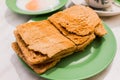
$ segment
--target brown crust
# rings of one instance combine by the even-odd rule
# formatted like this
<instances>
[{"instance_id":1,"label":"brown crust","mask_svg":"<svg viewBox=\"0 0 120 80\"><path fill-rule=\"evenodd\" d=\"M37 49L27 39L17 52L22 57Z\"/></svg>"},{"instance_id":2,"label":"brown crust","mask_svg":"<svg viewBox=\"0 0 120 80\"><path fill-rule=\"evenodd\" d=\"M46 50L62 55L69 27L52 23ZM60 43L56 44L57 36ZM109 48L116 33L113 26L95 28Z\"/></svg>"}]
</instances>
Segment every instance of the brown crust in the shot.
<instances>
[{"instance_id":1,"label":"brown crust","mask_svg":"<svg viewBox=\"0 0 120 80\"><path fill-rule=\"evenodd\" d=\"M28 63L29 61L29 64L36 64L40 63L38 64L42 63L40 64L52 61L55 59L62 58L71 54L74 52L75 48L70 48L61 52L61 53L56 55L51 58L50 59L47 55L43 55L39 52L35 53L37 52L31 50L28 48L27 47L27 46L21 38L19 34L16 32L15 33L16 40L21 49L23 54L25 57Z\"/></svg>"},{"instance_id":2,"label":"brown crust","mask_svg":"<svg viewBox=\"0 0 120 80\"><path fill-rule=\"evenodd\" d=\"M79 51L84 50L86 46L90 44L95 38L97 36L101 37L105 35L107 32L104 27L101 20L100 19L94 11L88 7L76 5L65 10L54 14L47 19L49 20L45 20L36 22L31 22L23 24L18 26L14 32L16 39L16 43L15 41L12 45L12 47L17 54L19 56L37 73L41 74L43 73L57 64L60 60L62 58L72 54L73 53Z\"/></svg>"},{"instance_id":3,"label":"brown crust","mask_svg":"<svg viewBox=\"0 0 120 80\"><path fill-rule=\"evenodd\" d=\"M100 37L105 36L103 35L107 34L107 32L104 27L102 21L95 27L95 34Z\"/></svg>"},{"instance_id":4,"label":"brown crust","mask_svg":"<svg viewBox=\"0 0 120 80\"><path fill-rule=\"evenodd\" d=\"M18 54L20 58L22 58L25 62L26 63L30 66L28 67L31 67L36 73L41 74L43 73L57 64L60 60L60 59L55 60L48 63L42 64L40 64L32 65L27 62L22 52L17 43L18 42L13 42L12 45L12 47L17 54Z\"/></svg>"},{"instance_id":5,"label":"brown crust","mask_svg":"<svg viewBox=\"0 0 120 80\"><path fill-rule=\"evenodd\" d=\"M50 57L42 52L41 49L44 50L46 49L43 45L43 43L37 43L38 46L33 49L30 48L30 45L26 44L22 37L23 35L24 37L24 34L28 34L29 32L27 33L28 29L27 31L28 28L26 28L28 26L26 25L28 24L30 27L31 27L32 26L34 27L34 25L31 24L34 23L32 22L33 23L22 24L25 25L26 27L24 28L20 28L24 26L19 26L15 32L14 30L14 32L16 39L16 40L22 51L24 56L26 57L27 62L29 62L29 64L33 64L44 63L49 62L53 60L58 58L62 58L69 55L73 53L76 48L75 44L71 41L59 33L56 28L52 28L55 29L57 33L55 33L59 35L55 37L50 37L55 40L57 39L55 38L59 37L57 41L56 42L58 43L56 43L52 46L47 46L50 47L49 50L47 50L47 53L51 54L55 53L54 54L54 55ZM54 43L48 42L46 43L44 43L45 44L49 43L52 44ZM35 50L37 47L39 51ZM40 50L39 46L42 47ZM31 33L34 34L35 30L34 32ZM36 35L39 34L38 32ZM44 29L46 27L45 25ZM22 36L20 34L21 32ZM43 36L42 40L44 38ZM39 41L43 42L40 40L39 40ZM36 24L38 23L37 21ZM45 31L44 34L46 33ZM40 21L39 23L41 23ZM23 33L22 31L23 29ZM30 36L29 34L28 36ZM31 39L30 37L29 39ZM39 26L40 28L40 25ZM60 42L57 42L58 41ZM54 49L54 52L53 51ZM32 25L30 26L31 25L30 24Z\"/></svg>"},{"instance_id":6,"label":"brown crust","mask_svg":"<svg viewBox=\"0 0 120 80\"><path fill-rule=\"evenodd\" d=\"M48 19L51 20L51 17L53 21L53 18L55 22L59 24L63 27L69 32L74 33L77 35L81 35L82 36L87 35L94 32L94 29L96 25L100 22L100 20L96 13L91 9L89 7L81 6L76 5L76 6L71 7L61 12L56 13L49 17Z\"/></svg>"},{"instance_id":7,"label":"brown crust","mask_svg":"<svg viewBox=\"0 0 120 80\"><path fill-rule=\"evenodd\" d=\"M57 54L61 53L63 50L67 50L68 48L68 50L72 48L76 48L75 47L74 43L65 37L61 34L60 33L49 21L45 20L37 22L35 22L27 23L22 25L18 27L17 28L16 32L18 32L18 33L24 41L28 46L29 49L39 52L44 55L46 55L51 58L52 57Z\"/></svg>"}]
</instances>

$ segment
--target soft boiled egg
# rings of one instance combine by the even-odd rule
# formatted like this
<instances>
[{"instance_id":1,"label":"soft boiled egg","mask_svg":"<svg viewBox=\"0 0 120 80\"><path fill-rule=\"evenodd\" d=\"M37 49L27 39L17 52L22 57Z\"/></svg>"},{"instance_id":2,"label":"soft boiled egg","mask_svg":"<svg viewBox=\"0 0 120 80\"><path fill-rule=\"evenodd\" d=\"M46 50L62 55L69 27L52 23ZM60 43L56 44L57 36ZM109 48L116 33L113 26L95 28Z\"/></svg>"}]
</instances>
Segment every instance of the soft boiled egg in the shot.
<instances>
[{"instance_id":1,"label":"soft boiled egg","mask_svg":"<svg viewBox=\"0 0 120 80\"><path fill-rule=\"evenodd\" d=\"M23 10L30 11L41 11L45 10L52 9L58 5L59 4L59 0L17 0L16 4L18 8L19 8Z\"/></svg>"}]
</instances>

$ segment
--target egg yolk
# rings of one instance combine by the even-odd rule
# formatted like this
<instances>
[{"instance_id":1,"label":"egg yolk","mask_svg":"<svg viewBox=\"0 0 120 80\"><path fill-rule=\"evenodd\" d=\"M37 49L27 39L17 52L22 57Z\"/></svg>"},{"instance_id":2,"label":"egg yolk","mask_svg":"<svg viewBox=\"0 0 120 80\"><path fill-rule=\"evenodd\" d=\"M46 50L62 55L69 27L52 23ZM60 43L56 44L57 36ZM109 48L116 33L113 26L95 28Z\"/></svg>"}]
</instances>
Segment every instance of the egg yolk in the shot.
<instances>
[{"instance_id":1,"label":"egg yolk","mask_svg":"<svg viewBox=\"0 0 120 80\"><path fill-rule=\"evenodd\" d=\"M34 11L39 10L39 0L32 0L26 4L26 8L29 10Z\"/></svg>"}]
</instances>

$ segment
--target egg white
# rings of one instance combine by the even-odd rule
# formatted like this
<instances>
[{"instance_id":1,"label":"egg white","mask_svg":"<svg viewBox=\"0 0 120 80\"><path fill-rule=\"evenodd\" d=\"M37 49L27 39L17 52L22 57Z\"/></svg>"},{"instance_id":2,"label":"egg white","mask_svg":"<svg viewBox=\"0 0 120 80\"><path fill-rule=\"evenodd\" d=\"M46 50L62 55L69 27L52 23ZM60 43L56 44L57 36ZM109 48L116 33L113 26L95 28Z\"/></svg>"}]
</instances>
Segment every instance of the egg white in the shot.
<instances>
[{"instance_id":1,"label":"egg white","mask_svg":"<svg viewBox=\"0 0 120 80\"><path fill-rule=\"evenodd\" d=\"M27 3L28 3L32 0L17 0L16 3L16 5L19 9L32 12L34 12L38 11L36 12L41 11L52 9L51 10L58 5L59 5L60 1L59 3L59 0L39 0L39 4L40 10L33 11L29 10L25 7Z\"/></svg>"},{"instance_id":2,"label":"egg white","mask_svg":"<svg viewBox=\"0 0 120 80\"><path fill-rule=\"evenodd\" d=\"M19 9L26 10L27 10L25 6L26 6L26 4L31 0L18 0L16 1L16 5Z\"/></svg>"},{"instance_id":3,"label":"egg white","mask_svg":"<svg viewBox=\"0 0 120 80\"><path fill-rule=\"evenodd\" d=\"M40 3L41 10L45 10L52 9L58 5L59 4L59 0L40 0L41 4ZM43 4L42 5L42 3L43 3Z\"/></svg>"}]
</instances>

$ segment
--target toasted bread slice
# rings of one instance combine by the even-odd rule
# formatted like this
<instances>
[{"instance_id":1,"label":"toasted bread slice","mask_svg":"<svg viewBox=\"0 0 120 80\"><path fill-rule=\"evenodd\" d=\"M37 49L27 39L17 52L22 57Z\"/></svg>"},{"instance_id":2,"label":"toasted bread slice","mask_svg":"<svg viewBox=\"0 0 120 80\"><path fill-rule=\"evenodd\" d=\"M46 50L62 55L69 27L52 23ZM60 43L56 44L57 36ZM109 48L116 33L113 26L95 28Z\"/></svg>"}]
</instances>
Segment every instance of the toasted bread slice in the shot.
<instances>
[{"instance_id":1,"label":"toasted bread slice","mask_svg":"<svg viewBox=\"0 0 120 80\"><path fill-rule=\"evenodd\" d=\"M17 43L19 46L23 54L26 59L26 61L30 64L35 64L42 63L46 60L50 58L49 57L45 55L43 55L39 52L34 52L34 51L27 48L27 46L20 36L17 32L13 33L15 34L15 36Z\"/></svg>"},{"instance_id":2,"label":"toasted bread slice","mask_svg":"<svg viewBox=\"0 0 120 80\"><path fill-rule=\"evenodd\" d=\"M95 27L95 35L96 35L100 37L105 36L103 35L107 34L107 32L104 27L102 21Z\"/></svg>"},{"instance_id":3,"label":"toasted bread slice","mask_svg":"<svg viewBox=\"0 0 120 80\"><path fill-rule=\"evenodd\" d=\"M31 22L33 23L27 23L28 25L28 27L27 26L25 23L26 27L21 26L17 28L17 29L14 34L15 34L16 39L18 44L23 52L23 53L26 58L27 62L29 62L29 64L36 64L46 62L53 60L57 58L62 58L71 54L76 50L76 45L71 41L65 37L58 31L57 30L54 26L51 27L54 27L50 29L48 25L48 29L49 28L47 32L51 31L51 32L55 30L57 32L53 34L46 33L46 29L44 32L44 30L40 32L41 31L37 29L38 31L35 30L35 26L38 27L42 27L39 25L33 25L32 29L31 26L29 25L36 22ZM41 32L44 33L45 37L41 35ZM38 34L40 36L34 37L34 36ZM27 41L26 38L27 37L31 40L29 41L27 38ZM25 41L26 40L26 42L30 44L29 45L25 43ZM27 28L31 29L32 30L26 30L29 29ZM37 39L37 42L34 40ZM44 27L44 28L45 29L47 26ZM25 36L27 33L27 36L25 37ZM49 34L48 36L45 34ZM32 39L33 41L33 42L31 41ZM46 22L45 20L44 22ZM18 33L19 31L20 33ZM21 33L21 35L19 34ZM24 40L24 36L25 38Z\"/></svg>"},{"instance_id":4,"label":"toasted bread slice","mask_svg":"<svg viewBox=\"0 0 120 80\"><path fill-rule=\"evenodd\" d=\"M64 11L59 12L54 14L48 18L48 19L52 21L52 20L56 21L54 22L57 23L63 27L68 31L72 33L75 33L76 35L80 35L82 36L87 35L94 32L94 29L97 24L99 24L100 20L96 13L91 9L89 7L81 6L75 5L77 6L74 6L64 10Z\"/></svg>"},{"instance_id":5,"label":"toasted bread slice","mask_svg":"<svg viewBox=\"0 0 120 80\"><path fill-rule=\"evenodd\" d=\"M47 63L57 59L60 58L60 59L67 56L72 54L74 52L71 48L69 51L66 51L66 50L62 52L62 53L55 56L51 58L50 58L46 55L41 54L40 52L36 52L31 50L28 48L27 47L27 46L21 38L19 34L16 32L15 31L15 35L17 43L22 51L23 54L26 59L26 61L30 64L38 64Z\"/></svg>"},{"instance_id":6,"label":"toasted bread slice","mask_svg":"<svg viewBox=\"0 0 120 80\"><path fill-rule=\"evenodd\" d=\"M20 36L21 36L24 41L28 46L29 49L39 52L41 52L41 54L46 55L49 57L53 57L53 56L62 52L63 51L71 49L73 49L74 51L75 47L74 43L65 37L61 34L60 33L51 23L50 25L50 22L46 20L43 21L38 22L34 22L28 23L22 25L18 27L17 26L17 31Z\"/></svg>"},{"instance_id":7,"label":"toasted bread slice","mask_svg":"<svg viewBox=\"0 0 120 80\"><path fill-rule=\"evenodd\" d=\"M56 65L60 60L62 58L72 54L72 53L83 50L88 45L94 40L96 36L100 36L100 37L104 36L107 32L104 27L102 23L102 22L98 16L93 10L88 7L83 6L79 5L80 6L76 5L74 6L69 8L63 11L58 12L49 17L48 20L46 20L35 22L26 23L18 26L15 31L16 42L13 43L12 46L16 53L37 73L43 73L47 70Z\"/></svg>"},{"instance_id":8,"label":"toasted bread slice","mask_svg":"<svg viewBox=\"0 0 120 80\"><path fill-rule=\"evenodd\" d=\"M88 34L87 35L81 36L74 33L72 33L66 30L64 27L62 27L62 25L61 25L56 21L56 19L54 19L54 16L53 17L50 17L48 19L63 35L75 43L76 46L77 46L76 51L80 51L82 50L95 39L95 36L94 33ZM55 14L54 14L55 15Z\"/></svg>"},{"instance_id":9,"label":"toasted bread slice","mask_svg":"<svg viewBox=\"0 0 120 80\"><path fill-rule=\"evenodd\" d=\"M21 59L25 61L26 65L27 63L29 67L33 69L36 73L41 74L48 70L49 69L55 66L60 60L60 59L55 60L48 63L42 64L40 64L32 65L28 63L23 54L17 43L18 42L13 42L12 45L12 47L17 54Z\"/></svg>"}]
</instances>

